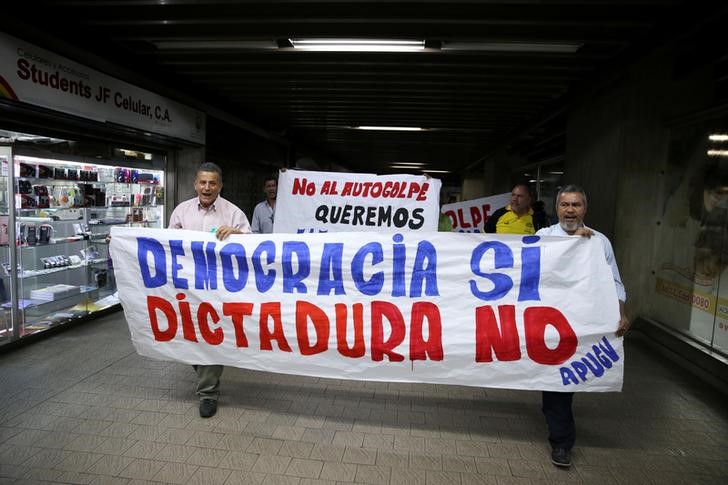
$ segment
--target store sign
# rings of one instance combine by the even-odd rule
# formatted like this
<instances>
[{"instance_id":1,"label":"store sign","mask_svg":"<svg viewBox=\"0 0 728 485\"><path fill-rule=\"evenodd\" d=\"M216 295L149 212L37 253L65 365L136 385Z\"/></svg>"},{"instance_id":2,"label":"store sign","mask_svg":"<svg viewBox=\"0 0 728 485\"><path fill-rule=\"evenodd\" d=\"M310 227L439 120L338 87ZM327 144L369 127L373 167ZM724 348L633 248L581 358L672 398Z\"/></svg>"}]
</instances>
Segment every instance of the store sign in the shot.
<instances>
[{"instance_id":1,"label":"store sign","mask_svg":"<svg viewBox=\"0 0 728 485\"><path fill-rule=\"evenodd\" d=\"M618 302L612 273L606 262L600 242L595 239L481 234L419 233L275 234L234 235L221 242L213 234L193 231L114 227L111 246L120 297L136 350L143 356L192 364L219 364L263 371L346 379L432 383L504 388L562 391L618 391L622 386L624 358L622 340L613 336L619 319Z\"/></svg>"},{"instance_id":2,"label":"store sign","mask_svg":"<svg viewBox=\"0 0 728 485\"><path fill-rule=\"evenodd\" d=\"M205 142L205 114L164 97L111 77L13 37L0 33L0 96L14 100L102 122L114 123L202 144Z\"/></svg>"},{"instance_id":3,"label":"store sign","mask_svg":"<svg viewBox=\"0 0 728 485\"><path fill-rule=\"evenodd\" d=\"M279 173L274 232L281 233L376 231L392 232L397 231L437 231L439 214L438 202L441 184L440 180L423 176L403 175L380 176L372 174L287 170Z\"/></svg>"},{"instance_id":4,"label":"store sign","mask_svg":"<svg viewBox=\"0 0 728 485\"><path fill-rule=\"evenodd\" d=\"M448 204L444 204L441 209L441 213L448 216L450 218L454 232L483 232L484 227L491 214L500 208L505 206L510 203L511 192L502 194Z\"/></svg>"}]
</instances>

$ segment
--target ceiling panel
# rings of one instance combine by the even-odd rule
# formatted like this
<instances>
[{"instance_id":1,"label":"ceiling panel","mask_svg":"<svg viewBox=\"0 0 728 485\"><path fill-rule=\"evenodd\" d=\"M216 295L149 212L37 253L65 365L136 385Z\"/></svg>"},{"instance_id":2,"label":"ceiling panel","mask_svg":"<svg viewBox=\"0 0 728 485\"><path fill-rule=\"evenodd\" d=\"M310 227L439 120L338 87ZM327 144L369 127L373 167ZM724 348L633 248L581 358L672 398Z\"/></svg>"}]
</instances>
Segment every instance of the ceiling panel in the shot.
<instances>
[{"instance_id":1,"label":"ceiling panel","mask_svg":"<svg viewBox=\"0 0 728 485\"><path fill-rule=\"evenodd\" d=\"M189 94L257 126L288 138L295 146L313 148L319 155L353 169L386 172L391 162L420 162L430 169L458 171L515 136L524 135L519 143L538 142L539 133L527 127L536 127L574 86L592 81L635 54L686 31L714 13L717 3L669 0L621 1L348 1L326 2L302 0L243 1L143 0L26 0L9 4L6 11L16 20ZM291 47L287 39L315 38L398 39L426 40L427 50L409 53L301 52ZM417 126L427 129L420 132L366 132L352 128L361 125ZM444 51L447 42L489 43L499 51ZM575 44L576 52L535 52L532 45L545 46ZM245 48L252 42L271 46L266 49Z\"/></svg>"}]
</instances>

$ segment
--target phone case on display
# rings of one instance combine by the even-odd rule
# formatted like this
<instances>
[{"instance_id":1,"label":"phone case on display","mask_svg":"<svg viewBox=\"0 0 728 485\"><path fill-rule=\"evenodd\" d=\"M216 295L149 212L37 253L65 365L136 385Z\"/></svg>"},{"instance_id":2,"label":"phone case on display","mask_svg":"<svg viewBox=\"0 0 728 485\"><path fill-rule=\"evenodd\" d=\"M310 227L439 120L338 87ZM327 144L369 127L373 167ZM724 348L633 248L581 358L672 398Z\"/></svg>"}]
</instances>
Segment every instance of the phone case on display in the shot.
<instances>
[{"instance_id":1,"label":"phone case on display","mask_svg":"<svg viewBox=\"0 0 728 485\"><path fill-rule=\"evenodd\" d=\"M84 191L81 187L77 187L79 188L74 188L73 195L73 207L83 207L85 202Z\"/></svg>"},{"instance_id":2,"label":"phone case on display","mask_svg":"<svg viewBox=\"0 0 728 485\"><path fill-rule=\"evenodd\" d=\"M47 224L39 225L38 234L38 244L49 244L52 237L53 231L53 227Z\"/></svg>"},{"instance_id":3,"label":"phone case on display","mask_svg":"<svg viewBox=\"0 0 728 485\"><path fill-rule=\"evenodd\" d=\"M100 207L101 207L105 206L106 202L106 192L100 189L94 189L94 192L95 202L93 205Z\"/></svg>"},{"instance_id":4,"label":"phone case on display","mask_svg":"<svg viewBox=\"0 0 728 485\"><path fill-rule=\"evenodd\" d=\"M137 170L131 170L130 173L131 174L130 178L130 182L133 183L138 183L139 179L139 171Z\"/></svg>"},{"instance_id":5,"label":"phone case on display","mask_svg":"<svg viewBox=\"0 0 728 485\"><path fill-rule=\"evenodd\" d=\"M143 209L141 208L133 208L130 217L131 222L143 222L144 218Z\"/></svg>"},{"instance_id":6,"label":"phone case on display","mask_svg":"<svg viewBox=\"0 0 728 485\"><path fill-rule=\"evenodd\" d=\"M79 176L79 173L77 169L67 169L67 176L68 180L78 180Z\"/></svg>"},{"instance_id":7,"label":"phone case on display","mask_svg":"<svg viewBox=\"0 0 728 485\"><path fill-rule=\"evenodd\" d=\"M130 169L127 169L118 167L114 169L114 177L116 182L121 183L131 183L131 173Z\"/></svg>"},{"instance_id":8,"label":"phone case on display","mask_svg":"<svg viewBox=\"0 0 728 485\"><path fill-rule=\"evenodd\" d=\"M129 206L130 202L129 203L129 198L127 194L115 194L111 196L110 205L114 207L120 207Z\"/></svg>"},{"instance_id":9,"label":"phone case on display","mask_svg":"<svg viewBox=\"0 0 728 485\"><path fill-rule=\"evenodd\" d=\"M53 205L57 207L70 207L71 201L69 194L68 188L64 186L55 186L53 190Z\"/></svg>"},{"instance_id":10,"label":"phone case on display","mask_svg":"<svg viewBox=\"0 0 728 485\"><path fill-rule=\"evenodd\" d=\"M37 206L37 202L35 196L28 194L17 194L16 205L23 209L35 209Z\"/></svg>"},{"instance_id":11,"label":"phone case on display","mask_svg":"<svg viewBox=\"0 0 728 485\"><path fill-rule=\"evenodd\" d=\"M45 165L38 165L38 178L53 178L54 174L54 171L52 167L49 167Z\"/></svg>"},{"instance_id":12,"label":"phone case on display","mask_svg":"<svg viewBox=\"0 0 728 485\"><path fill-rule=\"evenodd\" d=\"M33 192L33 187L31 182L27 180L18 180L18 193L23 194L29 194Z\"/></svg>"},{"instance_id":13,"label":"phone case on display","mask_svg":"<svg viewBox=\"0 0 728 485\"><path fill-rule=\"evenodd\" d=\"M29 246L34 246L38 242L37 233L37 229L35 225L28 225L27 228L27 232L26 241Z\"/></svg>"},{"instance_id":14,"label":"phone case on display","mask_svg":"<svg viewBox=\"0 0 728 485\"><path fill-rule=\"evenodd\" d=\"M21 245L25 243L25 224L21 223L18 223L16 233L17 244Z\"/></svg>"},{"instance_id":15,"label":"phone case on display","mask_svg":"<svg viewBox=\"0 0 728 485\"><path fill-rule=\"evenodd\" d=\"M40 208L49 208L50 206L50 197L47 195L43 196L36 196L37 203L37 207Z\"/></svg>"},{"instance_id":16,"label":"phone case on display","mask_svg":"<svg viewBox=\"0 0 728 485\"><path fill-rule=\"evenodd\" d=\"M50 207L50 199L47 186L42 185L34 185L33 188L33 193L35 194L38 208L46 208Z\"/></svg>"},{"instance_id":17,"label":"phone case on display","mask_svg":"<svg viewBox=\"0 0 728 485\"><path fill-rule=\"evenodd\" d=\"M57 179L63 180L67 179L67 173L65 168L60 168L56 167L55 169L54 167L54 178Z\"/></svg>"},{"instance_id":18,"label":"phone case on display","mask_svg":"<svg viewBox=\"0 0 728 485\"><path fill-rule=\"evenodd\" d=\"M37 169L36 165L24 163L19 163L19 170L18 175L21 177L26 177L35 178L37 175Z\"/></svg>"}]
</instances>

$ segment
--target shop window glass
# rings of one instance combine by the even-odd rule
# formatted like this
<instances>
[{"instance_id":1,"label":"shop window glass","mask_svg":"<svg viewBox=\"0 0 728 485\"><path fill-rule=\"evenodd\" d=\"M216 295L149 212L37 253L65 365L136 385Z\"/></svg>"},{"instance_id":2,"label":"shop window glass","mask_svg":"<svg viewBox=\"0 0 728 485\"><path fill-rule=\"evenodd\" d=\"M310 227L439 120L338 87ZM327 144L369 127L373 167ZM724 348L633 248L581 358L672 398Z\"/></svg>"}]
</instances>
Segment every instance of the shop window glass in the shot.
<instances>
[{"instance_id":1,"label":"shop window glass","mask_svg":"<svg viewBox=\"0 0 728 485\"><path fill-rule=\"evenodd\" d=\"M687 335L709 347L727 353L728 347L728 155L728 141L712 141L710 135L721 133L726 134L728 130L703 125L681 130L673 136L663 180L664 199L660 209L661 215L656 237L654 296L650 300L651 317Z\"/></svg>"}]
</instances>

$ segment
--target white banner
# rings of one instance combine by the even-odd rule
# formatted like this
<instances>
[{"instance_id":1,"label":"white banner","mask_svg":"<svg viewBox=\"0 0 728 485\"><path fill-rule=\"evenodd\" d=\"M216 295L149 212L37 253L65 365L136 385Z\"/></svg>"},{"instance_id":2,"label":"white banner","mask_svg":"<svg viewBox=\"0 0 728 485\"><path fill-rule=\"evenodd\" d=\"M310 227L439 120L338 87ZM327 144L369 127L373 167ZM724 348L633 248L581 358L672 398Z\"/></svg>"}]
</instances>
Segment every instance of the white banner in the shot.
<instances>
[{"instance_id":1,"label":"white banner","mask_svg":"<svg viewBox=\"0 0 728 485\"><path fill-rule=\"evenodd\" d=\"M192 231L114 227L111 245L120 297L136 350L144 356L193 364L221 364L256 370L344 379L436 383L503 388L566 391L613 391L621 389L624 359L622 341L613 335L620 315L614 281L598 239L443 233L365 233L274 234L234 235L221 243L212 234Z\"/></svg>"},{"instance_id":2,"label":"white banner","mask_svg":"<svg viewBox=\"0 0 728 485\"><path fill-rule=\"evenodd\" d=\"M482 232L486 222L492 213L510 203L511 192L501 194L443 205L441 209L441 213L446 215L450 218L453 228L453 232Z\"/></svg>"},{"instance_id":3,"label":"white banner","mask_svg":"<svg viewBox=\"0 0 728 485\"><path fill-rule=\"evenodd\" d=\"M46 108L102 122L111 122L202 144L205 144L205 113L106 75L19 39L0 33L0 96Z\"/></svg>"},{"instance_id":4,"label":"white banner","mask_svg":"<svg viewBox=\"0 0 728 485\"><path fill-rule=\"evenodd\" d=\"M287 170L279 173L274 233L342 232L397 231L436 231L438 226L440 180L423 176L403 175L380 176L371 174Z\"/></svg>"}]
</instances>

